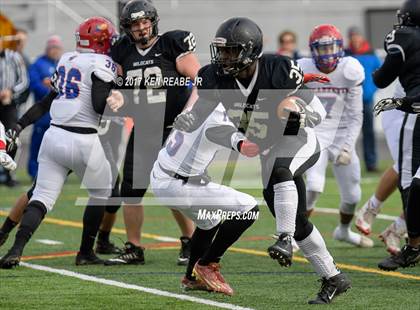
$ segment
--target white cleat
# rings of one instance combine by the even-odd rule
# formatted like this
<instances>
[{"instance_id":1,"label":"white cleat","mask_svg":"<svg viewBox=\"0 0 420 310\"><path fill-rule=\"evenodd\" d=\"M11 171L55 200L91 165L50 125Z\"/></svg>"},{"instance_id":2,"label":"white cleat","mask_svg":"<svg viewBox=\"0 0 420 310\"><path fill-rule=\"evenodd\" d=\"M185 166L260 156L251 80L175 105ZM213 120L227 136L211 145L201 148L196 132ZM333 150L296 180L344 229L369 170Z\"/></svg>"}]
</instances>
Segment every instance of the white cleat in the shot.
<instances>
[{"instance_id":1,"label":"white cleat","mask_svg":"<svg viewBox=\"0 0 420 310\"><path fill-rule=\"evenodd\" d=\"M370 248L373 247L374 243L371 239L367 237L351 231L350 229L342 229L340 226L336 227L336 228L333 233L333 237L334 239L339 241L346 242L355 246L366 248Z\"/></svg>"},{"instance_id":2,"label":"white cleat","mask_svg":"<svg viewBox=\"0 0 420 310\"><path fill-rule=\"evenodd\" d=\"M372 226L375 219L377 215L377 210L373 209L370 204L370 200L369 199L357 213L355 224L356 227L362 234L367 235L371 234L372 230Z\"/></svg>"},{"instance_id":3,"label":"white cleat","mask_svg":"<svg viewBox=\"0 0 420 310\"><path fill-rule=\"evenodd\" d=\"M399 234L398 234L395 223L393 223L387 227L379 236L379 239L384 242L385 246L386 244L386 249L390 254L395 255L399 254L401 245L400 242L403 237Z\"/></svg>"}]
</instances>

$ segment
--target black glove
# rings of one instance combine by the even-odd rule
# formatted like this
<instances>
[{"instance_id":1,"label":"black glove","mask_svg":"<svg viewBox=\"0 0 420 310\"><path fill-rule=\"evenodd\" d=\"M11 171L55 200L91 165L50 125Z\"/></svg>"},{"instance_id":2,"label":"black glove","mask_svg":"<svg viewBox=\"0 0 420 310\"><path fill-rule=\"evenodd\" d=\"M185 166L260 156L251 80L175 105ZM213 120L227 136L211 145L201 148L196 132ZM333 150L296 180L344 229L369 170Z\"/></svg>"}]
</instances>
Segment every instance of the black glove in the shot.
<instances>
[{"instance_id":1,"label":"black glove","mask_svg":"<svg viewBox=\"0 0 420 310\"><path fill-rule=\"evenodd\" d=\"M19 143L19 136L22 129L21 125L17 124L11 129L8 129L6 132L7 147L7 151L8 153L12 153L16 151L18 147Z\"/></svg>"},{"instance_id":2,"label":"black glove","mask_svg":"<svg viewBox=\"0 0 420 310\"><path fill-rule=\"evenodd\" d=\"M197 114L193 111L189 111L180 114L175 118L174 125L173 125L175 129L186 132L192 132L198 128L201 124L199 124Z\"/></svg>"}]
</instances>

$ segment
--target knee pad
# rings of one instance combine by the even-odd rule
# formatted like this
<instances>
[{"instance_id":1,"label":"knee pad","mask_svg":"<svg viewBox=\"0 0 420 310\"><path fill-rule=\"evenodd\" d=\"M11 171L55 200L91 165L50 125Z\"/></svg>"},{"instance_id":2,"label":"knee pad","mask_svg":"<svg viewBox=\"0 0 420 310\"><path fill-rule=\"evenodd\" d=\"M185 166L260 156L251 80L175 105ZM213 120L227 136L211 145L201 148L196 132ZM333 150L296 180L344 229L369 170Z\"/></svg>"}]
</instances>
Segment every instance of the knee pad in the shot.
<instances>
[{"instance_id":1,"label":"knee pad","mask_svg":"<svg viewBox=\"0 0 420 310\"><path fill-rule=\"evenodd\" d=\"M319 197L321 193L320 192L312 191L308 190L306 193L306 202L307 200L306 210L313 210Z\"/></svg>"},{"instance_id":2,"label":"knee pad","mask_svg":"<svg viewBox=\"0 0 420 310\"><path fill-rule=\"evenodd\" d=\"M306 215L306 213L297 213L296 220L296 228L294 236L295 241L302 241L310 235L313 229L313 225L308 219Z\"/></svg>"},{"instance_id":3,"label":"knee pad","mask_svg":"<svg viewBox=\"0 0 420 310\"><path fill-rule=\"evenodd\" d=\"M273 184L272 185L285 182L288 181L292 181L293 179L293 175L291 171L290 171L288 167L284 167L276 165L274 165L273 170L271 175L269 184Z\"/></svg>"},{"instance_id":4,"label":"knee pad","mask_svg":"<svg viewBox=\"0 0 420 310\"><path fill-rule=\"evenodd\" d=\"M42 218L44 218L48 211L47 206L46 208L45 204L40 201L36 200L32 200L34 201L30 201L27 207L25 208L24 213L25 213L29 210L36 210L36 212L42 215Z\"/></svg>"}]
</instances>

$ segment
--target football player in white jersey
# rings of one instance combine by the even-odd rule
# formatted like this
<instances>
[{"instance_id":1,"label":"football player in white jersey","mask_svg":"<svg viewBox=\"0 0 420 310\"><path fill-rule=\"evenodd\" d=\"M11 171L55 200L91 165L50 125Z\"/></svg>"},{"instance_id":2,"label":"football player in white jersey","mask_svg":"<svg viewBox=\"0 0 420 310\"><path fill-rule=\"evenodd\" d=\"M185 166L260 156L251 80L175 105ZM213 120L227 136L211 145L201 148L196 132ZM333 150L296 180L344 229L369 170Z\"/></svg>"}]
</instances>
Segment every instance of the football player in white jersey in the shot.
<instances>
[{"instance_id":1,"label":"football player in white jersey","mask_svg":"<svg viewBox=\"0 0 420 310\"><path fill-rule=\"evenodd\" d=\"M0 122L0 165L6 169L9 170L15 170L17 165L16 164L14 160L7 154L6 149L6 145L7 141L6 140L5 129L4 125Z\"/></svg>"},{"instance_id":2,"label":"football player in white jersey","mask_svg":"<svg viewBox=\"0 0 420 310\"><path fill-rule=\"evenodd\" d=\"M333 234L334 239L346 242L360 247L373 247L373 241L364 236L351 231L350 224L355 212L355 208L361 197L360 178L360 163L355 148L356 141L362 125L362 83L364 79L364 69L358 61L351 57L343 57L343 39L341 34L335 26L328 24L316 26L310 36L309 42L313 58L301 58L298 62L303 71L325 74L330 81L329 85L316 82L306 83L307 87L312 88L323 104L327 114L326 118L322 123L315 127L316 134L321 145L320 157L316 164L306 171L307 181L307 210L312 212L319 196L324 191L326 169L329 161L333 163L333 171L339 186L341 199L340 206L340 222Z\"/></svg>"},{"instance_id":3,"label":"football player in white jersey","mask_svg":"<svg viewBox=\"0 0 420 310\"><path fill-rule=\"evenodd\" d=\"M151 187L155 195L163 205L178 210L195 222L197 227L194 232L191 243L191 253L185 277L182 280L181 284L184 289L199 289L220 292L231 296L234 292L220 273L219 261L225 252L253 223L258 216L258 208L256 200L249 195L235 190L229 187L211 182L207 174L207 168L213 159L217 151L224 148L219 141L228 135L233 149L240 143L241 153L250 157L257 156L259 152L258 146L246 140L245 136L238 132L229 119L223 106L220 104L216 109L197 130L190 133L174 130L169 137L164 147L159 153L158 158L151 173ZM230 213L229 217L222 222L221 211Z\"/></svg>"},{"instance_id":4,"label":"football player in white jersey","mask_svg":"<svg viewBox=\"0 0 420 310\"><path fill-rule=\"evenodd\" d=\"M105 108L116 74L116 66L108 55L111 45L117 34L112 23L102 17L92 17L81 23L76 32L77 51L66 53L61 57L52 81L55 89L42 100L40 104L50 106L51 126L45 133L38 158L39 168L35 189L23 216L12 247L0 261L0 268L11 268L19 264L24 247L40 224L46 213L52 209L60 193L69 172L73 171L82 181L83 186L88 190L90 199L83 218L83 230L81 247L76 259L76 265L104 263L93 253L93 244L102 219L107 199L110 195L112 187L111 169L99 140L97 132L100 118ZM114 110L120 107L112 106Z\"/></svg>"},{"instance_id":5,"label":"football player in white jersey","mask_svg":"<svg viewBox=\"0 0 420 310\"><path fill-rule=\"evenodd\" d=\"M368 236L372 231L372 226L376 217L380 212L382 206L385 201L397 188L399 180L399 155L398 157L400 138L400 134L405 114L403 111L395 110L390 110L382 113L382 125L389 151L394 162L393 166L388 168L381 177L375 192L359 211L356 219L355 224L359 231ZM407 229L403 212L399 217L395 220L378 236L385 244L388 252L394 255L400 253L401 241L406 235ZM399 81L395 87L394 98L402 98L406 95ZM414 115L408 115L409 118L415 118Z\"/></svg>"}]
</instances>

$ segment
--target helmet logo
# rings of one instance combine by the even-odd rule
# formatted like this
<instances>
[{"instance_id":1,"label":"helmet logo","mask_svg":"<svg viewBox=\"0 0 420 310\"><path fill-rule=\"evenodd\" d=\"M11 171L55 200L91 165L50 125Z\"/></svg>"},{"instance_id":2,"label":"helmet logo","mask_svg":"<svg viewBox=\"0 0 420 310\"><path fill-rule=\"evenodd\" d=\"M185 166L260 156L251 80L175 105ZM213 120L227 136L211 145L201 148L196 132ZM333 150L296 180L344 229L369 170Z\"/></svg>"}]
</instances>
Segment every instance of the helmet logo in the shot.
<instances>
[{"instance_id":1,"label":"helmet logo","mask_svg":"<svg viewBox=\"0 0 420 310\"><path fill-rule=\"evenodd\" d=\"M108 27L109 26L105 23L101 23L103 24L98 24L96 27L97 31L102 31L107 29Z\"/></svg>"},{"instance_id":2,"label":"helmet logo","mask_svg":"<svg viewBox=\"0 0 420 310\"><path fill-rule=\"evenodd\" d=\"M227 39L222 37L216 37L215 39L214 37L213 43L218 46L225 46L227 42Z\"/></svg>"},{"instance_id":3,"label":"helmet logo","mask_svg":"<svg viewBox=\"0 0 420 310\"><path fill-rule=\"evenodd\" d=\"M145 17L145 13L144 11L140 11L140 12L131 13L131 19L138 19L143 17L144 15Z\"/></svg>"}]
</instances>

